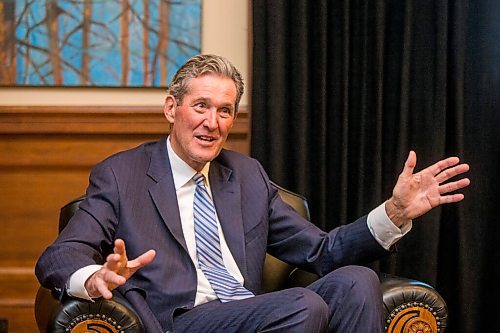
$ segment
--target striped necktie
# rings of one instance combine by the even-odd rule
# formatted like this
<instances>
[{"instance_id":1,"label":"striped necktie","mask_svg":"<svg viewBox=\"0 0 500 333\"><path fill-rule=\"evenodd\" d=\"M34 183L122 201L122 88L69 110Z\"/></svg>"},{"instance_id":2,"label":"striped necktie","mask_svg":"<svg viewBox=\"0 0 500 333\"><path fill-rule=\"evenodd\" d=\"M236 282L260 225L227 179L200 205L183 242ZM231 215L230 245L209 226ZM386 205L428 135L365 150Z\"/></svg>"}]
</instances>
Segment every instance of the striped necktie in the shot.
<instances>
[{"instance_id":1,"label":"striped necktie","mask_svg":"<svg viewBox=\"0 0 500 333\"><path fill-rule=\"evenodd\" d=\"M216 211L212 200L204 184L205 176L198 172L193 178L197 185L194 196L194 227L198 262L201 269L221 302L248 298L254 296L251 292L242 286L227 270L224 264L220 247L220 242L218 232L218 227L216 217Z\"/></svg>"}]
</instances>

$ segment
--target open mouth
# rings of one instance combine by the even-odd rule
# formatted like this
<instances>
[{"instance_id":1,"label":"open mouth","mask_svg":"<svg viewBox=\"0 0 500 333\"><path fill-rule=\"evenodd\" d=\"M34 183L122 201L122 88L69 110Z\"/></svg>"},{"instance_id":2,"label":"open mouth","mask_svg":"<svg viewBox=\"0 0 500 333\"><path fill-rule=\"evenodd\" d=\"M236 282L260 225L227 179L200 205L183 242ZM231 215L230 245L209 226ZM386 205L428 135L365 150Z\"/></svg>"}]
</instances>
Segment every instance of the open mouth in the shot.
<instances>
[{"instance_id":1,"label":"open mouth","mask_svg":"<svg viewBox=\"0 0 500 333\"><path fill-rule=\"evenodd\" d=\"M199 135L200 136L196 136L197 139L204 142L211 142L216 141L216 138L215 138L211 136Z\"/></svg>"}]
</instances>

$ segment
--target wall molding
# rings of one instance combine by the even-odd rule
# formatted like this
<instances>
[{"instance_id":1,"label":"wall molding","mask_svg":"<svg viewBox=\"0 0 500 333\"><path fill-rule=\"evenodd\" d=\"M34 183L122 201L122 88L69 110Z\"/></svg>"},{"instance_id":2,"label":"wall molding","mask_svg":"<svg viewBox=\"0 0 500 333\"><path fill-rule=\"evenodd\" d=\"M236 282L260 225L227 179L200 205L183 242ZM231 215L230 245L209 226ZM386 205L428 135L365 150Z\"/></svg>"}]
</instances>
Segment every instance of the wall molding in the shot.
<instances>
[{"instance_id":1,"label":"wall molding","mask_svg":"<svg viewBox=\"0 0 500 333\"><path fill-rule=\"evenodd\" d=\"M119 134L167 134L169 126L163 114L163 108L159 106L0 106L0 134ZM249 122L248 111L246 107L240 107L239 113L230 135L247 136L249 129Z\"/></svg>"}]
</instances>

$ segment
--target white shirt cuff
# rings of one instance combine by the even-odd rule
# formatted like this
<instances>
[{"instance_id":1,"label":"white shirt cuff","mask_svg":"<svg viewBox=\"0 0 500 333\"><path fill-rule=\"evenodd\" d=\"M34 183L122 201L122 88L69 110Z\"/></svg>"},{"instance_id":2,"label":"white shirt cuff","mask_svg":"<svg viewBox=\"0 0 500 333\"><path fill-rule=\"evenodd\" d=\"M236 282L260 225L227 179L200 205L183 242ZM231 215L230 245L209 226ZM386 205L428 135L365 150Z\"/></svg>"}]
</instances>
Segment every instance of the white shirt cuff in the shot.
<instances>
[{"instance_id":1,"label":"white shirt cuff","mask_svg":"<svg viewBox=\"0 0 500 333\"><path fill-rule=\"evenodd\" d=\"M85 282L97 271L102 268L102 265L88 265L78 270L72 274L67 284L67 293L71 296L80 298L88 300L92 300L87 291L85 287Z\"/></svg>"},{"instance_id":2,"label":"white shirt cuff","mask_svg":"<svg viewBox=\"0 0 500 333\"><path fill-rule=\"evenodd\" d=\"M410 231L412 227L412 221L410 220L399 228L391 221L386 212L385 207L385 202L373 210L368 214L367 220L367 224L370 231L373 236L377 241L384 249L389 250L396 242Z\"/></svg>"}]
</instances>

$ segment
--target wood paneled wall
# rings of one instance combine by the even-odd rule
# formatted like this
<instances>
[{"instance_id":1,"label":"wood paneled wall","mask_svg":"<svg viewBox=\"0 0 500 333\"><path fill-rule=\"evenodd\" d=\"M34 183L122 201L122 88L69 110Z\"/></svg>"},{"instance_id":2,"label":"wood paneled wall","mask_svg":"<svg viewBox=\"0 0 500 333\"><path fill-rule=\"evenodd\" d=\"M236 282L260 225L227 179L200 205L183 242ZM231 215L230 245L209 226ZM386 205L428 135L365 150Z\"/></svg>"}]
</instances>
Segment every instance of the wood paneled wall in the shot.
<instances>
[{"instance_id":1,"label":"wood paneled wall","mask_svg":"<svg viewBox=\"0 0 500 333\"><path fill-rule=\"evenodd\" d=\"M111 154L166 135L169 126L163 115L162 107L89 107L85 106L67 107L14 107L0 106L0 317L9 319L9 333L37 332L33 310L38 283L34 275L34 266L39 254L56 238L59 211L60 207L73 198L83 194L88 183L88 174L94 164ZM247 110L240 108L240 112L225 147L249 154L249 119Z\"/></svg>"}]
</instances>

